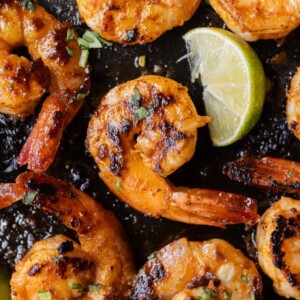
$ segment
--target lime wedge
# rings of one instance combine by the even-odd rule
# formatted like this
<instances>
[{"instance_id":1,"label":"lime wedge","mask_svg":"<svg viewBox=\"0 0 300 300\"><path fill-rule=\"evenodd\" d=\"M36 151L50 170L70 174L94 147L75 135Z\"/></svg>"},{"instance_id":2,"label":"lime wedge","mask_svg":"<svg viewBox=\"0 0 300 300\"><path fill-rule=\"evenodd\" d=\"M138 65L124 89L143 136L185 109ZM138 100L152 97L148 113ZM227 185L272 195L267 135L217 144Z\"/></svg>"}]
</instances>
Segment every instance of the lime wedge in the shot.
<instances>
[{"instance_id":1,"label":"lime wedge","mask_svg":"<svg viewBox=\"0 0 300 300\"><path fill-rule=\"evenodd\" d=\"M265 77L262 65L254 50L241 38L231 32L217 28L197 28L190 31L183 36L189 51L188 58L190 63L192 80L201 79L201 83L204 88L203 96L207 115L211 116L215 119L209 125L210 135L214 146L225 146L231 144L245 136L254 126L258 120L262 112L265 95Z\"/></svg>"}]
</instances>

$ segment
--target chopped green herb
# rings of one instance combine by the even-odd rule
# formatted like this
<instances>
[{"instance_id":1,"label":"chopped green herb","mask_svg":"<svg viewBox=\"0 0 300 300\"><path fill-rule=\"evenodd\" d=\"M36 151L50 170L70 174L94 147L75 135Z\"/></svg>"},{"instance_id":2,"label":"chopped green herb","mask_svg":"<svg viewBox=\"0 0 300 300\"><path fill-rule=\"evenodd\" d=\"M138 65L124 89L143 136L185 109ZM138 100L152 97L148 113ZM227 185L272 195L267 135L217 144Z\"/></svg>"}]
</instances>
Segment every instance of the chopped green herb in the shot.
<instances>
[{"instance_id":1,"label":"chopped green herb","mask_svg":"<svg viewBox=\"0 0 300 300\"><path fill-rule=\"evenodd\" d=\"M74 55L74 51L72 49L67 46L66 45L66 49L69 55L72 56Z\"/></svg>"},{"instance_id":2,"label":"chopped green herb","mask_svg":"<svg viewBox=\"0 0 300 300\"><path fill-rule=\"evenodd\" d=\"M232 298L232 292L226 292L226 300L231 300Z\"/></svg>"},{"instance_id":3,"label":"chopped green herb","mask_svg":"<svg viewBox=\"0 0 300 300\"><path fill-rule=\"evenodd\" d=\"M146 56L144 55L140 56L139 55L138 61L138 65L141 67L145 67L146 65Z\"/></svg>"},{"instance_id":4,"label":"chopped green herb","mask_svg":"<svg viewBox=\"0 0 300 300\"><path fill-rule=\"evenodd\" d=\"M82 50L81 57L80 56L79 66L83 67L84 68L86 67L88 63L89 51L90 50Z\"/></svg>"},{"instance_id":5,"label":"chopped green herb","mask_svg":"<svg viewBox=\"0 0 300 300\"><path fill-rule=\"evenodd\" d=\"M5 69L4 68L0 68L0 74L4 74L5 73Z\"/></svg>"},{"instance_id":6,"label":"chopped green herb","mask_svg":"<svg viewBox=\"0 0 300 300\"><path fill-rule=\"evenodd\" d=\"M41 300L50 300L52 299L52 295L50 291L38 291L38 295Z\"/></svg>"},{"instance_id":7,"label":"chopped green herb","mask_svg":"<svg viewBox=\"0 0 300 300\"><path fill-rule=\"evenodd\" d=\"M249 281L249 279L247 275L241 275L241 279L246 283L250 282Z\"/></svg>"},{"instance_id":8,"label":"chopped green herb","mask_svg":"<svg viewBox=\"0 0 300 300\"><path fill-rule=\"evenodd\" d=\"M73 29L72 28L68 28L66 37L66 41L76 40L77 39L77 35Z\"/></svg>"},{"instance_id":9,"label":"chopped green herb","mask_svg":"<svg viewBox=\"0 0 300 300\"><path fill-rule=\"evenodd\" d=\"M150 115L151 111L147 110L145 107L141 107L137 109L134 112L135 118L137 121L141 121L141 120L146 118Z\"/></svg>"},{"instance_id":10,"label":"chopped green herb","mask_svg":"<svg viewBox=\"0 0 300 300\"><path fill-rule=\"evenodd\" d=\"M9 31L12 27L12 25L10 24L9 25L8 23L7 28Z\"/></svg>"},{"instance_id":11,"label":"chopped green herb","mask_svg":"<svg viewBox=\"0 0 300 300\"><path fill-rule=\"evenodd\" d=\"M127 32L123 34L121 38L123 41L128 41L130 38Z\"/></svg>"},{"instance_id":12,"label":"chopped green herb","mask_svg":"<svg viewBox=\"0 0 300 300\"><path fill-rule=\"evenodd\" d=\"M132 104L137 107L139 107L141 98L141 96L138 89L135 87L133 90L134 94L135 95L131 97L129 101Z\"/></svg>"},{"instance_id":13,"label":"chopped green herb","mask_svg":"<svg viewBox=\"0 0 300 300\"><path fill-rule=\"evenodd\" d=\"M292 171L288 171L288 176L291 177L293 176L293 172Z\"/></svg>"},{"instance_id":14,"label":"chopped green herb","mask_svg":"<svg viewBox=\"0 0 300 300\"><path fill-rule=\"evenodd\" d=\"M30 191L26 192L23 199L22 200L23 204L28 205L32 205L34 200L38 193L37 191Z\"/></svg>"},{"instance_id":15,"label":"chopped green herb","mask_svg":"<svg viewBox=\"0 0 300 300\"><path fill-rule=\"evenodd\" d=\"M151 253L147 258L148 259L152 259L156 258L157 252L158 251L155 251Z\"/></svg>"},{"instance_id":16,"label":"chopped green herb","mask_svg":"<svg viewBox=\"0 0 300 300\"><path fill-rule=\"evenodd\" d=\"M74 282L71 286L71 289L80 289L80 290L84 289L82 285L80 284L74 284Z\"/></svg>"},{"instance_id":17,"label":"chopped green herb","mask_svg":"<svg viewBox=\"0 0 300 300\"><path fill-rule=\"evenodd\" d=\"M203 293L201 297L198 297L198 300L206 300L216 297L217 294L213 291L210 290L210 289L203 287L205 288L201 288L203 289Z\"/></svg>"},{"instance_id":18,"label":"chopped green herb","mask_svg":"<svg viewBox=\"0 0 300 300\"><path fill-rule=\"evenodd\" d=\"M121 184L120 181L116 181L115 186L117 190L122 190Z\"/></svg>"},{"instance_id":19,"label":"chopped green herb","mask_svg":"<svg viewBox=\"0 0 300 300\"><path fill-rule=\"evenodd\" d=\"M21 6L29 10L30 11L34 11L35 9L34 3L32 1L28 0L24 0L21 2Z\"/></svg>"},{"instance_id":20,"label":"chopped green herb","mask_svg":"<svg viewBox=\"0 0 300 300\"><path fill-rule=\"evenodd\" d=\"M62 259L63 261L63 257L53 257L53 260L55 264L58 264Z\"/></svg>"},{"instance_id":21,"label":"chopped green herb","mask_svg":"<svg viewBox=\"0 0 300 300\"><path fill-rule=\"evenodd\" d=\"M139 277L141 277L145 275L146 275L146 273L144 269L140 269L138 273Z\"/></svg>"},{"instance_id":22,"label":"chopped green herb","mask_svg":"<svg viewBox=\"0 0 300 300\"><path fill-rule=\"evenodd\" d=\"M100 284L95 284L93 285L89 285L88 287L89 291L94 292L98 292L102 287L102 285Z\"/></svg>"},{"instance_id":23,"label":"chopped green herb","mask_svg":"<svg viewBox=\"0 0 300 300\"><path fill-rule=\"evenodd\" d=\"M82 38L85 41L89 44L88 47L88 49L95 49L102 48L102 45L97 35L96 35L91 31L87 30L84 34Z\"/></svg>"},{"instance_id":24,"label":"chopped green herb","mask_svg":"<svg viewBox=\"0 0 300 300\"><path fill-rule=\"evenodd\" d=\"M256 295L252 294L251 293L250 300L255 300L255 296Z\"/></svg>"},{"instance_id":25,"label":"chopped green herb","mask_svg":"<svg viewBox=\"0 0 300 300\"><path fill-rule=\"evenodd\" d=\"M82 100L86 98L89 94L89 92L87 93L79 93L77 96L77 100Z\"/></svg>"}]
</instances>

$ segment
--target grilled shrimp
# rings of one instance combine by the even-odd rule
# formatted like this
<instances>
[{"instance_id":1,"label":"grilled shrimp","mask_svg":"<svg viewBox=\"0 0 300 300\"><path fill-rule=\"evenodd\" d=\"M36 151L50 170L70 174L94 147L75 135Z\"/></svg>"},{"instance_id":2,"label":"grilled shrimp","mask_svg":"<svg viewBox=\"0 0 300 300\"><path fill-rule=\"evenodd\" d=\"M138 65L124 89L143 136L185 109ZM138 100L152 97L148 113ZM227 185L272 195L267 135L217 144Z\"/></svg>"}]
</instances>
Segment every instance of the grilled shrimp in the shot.
<instances>
[{"instance_id":1,"label":"grilled shrimp","mask_svg":"<svg viewBox=\"0 0 300 300\"><path fill-rule=\"evenodd\" d=\"M300 299L300 266L299 262L300 246L300 202L291 198L282 197L280 200L273 204L273 206L266 211L258 225L256 238L258 249L258 255L259 263L264 272L272 279L274 288L277 293L287 298L294 298L298 300Z\"/></svg>"},{"instance_id":2,"label":"grilled shrimp","mask_svg":"<svg viewBox=\"0 0 300 300\"><path fill-rule=\"evenodd\" d=\"M149 0L97 0L77 0L79 10L82 17L89 27L96 31L104 38L108 40L123 44L144 44L154 41L166 31L181 25L192 17L199 5L201 0Z\"/></svg>"},{"instance_id":3,"label":"grilled shrimp","mask_svg":"<svg viewBox=\"0 0 300 300\"><path fill-rule=\"evenodd\" d=\"M293 0L243 0L236 0L232 1L224 0L210 0L210 3L215 10L220 16L231 30L243 38L248 41L255 41L261 39L272 39L284 37L300 25L300 2Z\"/></svg>"},{"instance_id":4,"label":"grilled shrimp","mask_svg":"<svg viewBox=\"0 0 300 300\"><path fill-rule=\"evenodd\" d=\"M245 184L276 191L286 192L300 195L300 163L283 159L267 157L261 159L249 158L242 158L233 162L227 163L224 167L224 173L228 175L233 180L241 182Z\"/></svg>"},{"instance_id":5,"label":"grilled shrimp","mask_svg":"<svg viewBox=\"0 0 300 300\"><path fill-rule=\"evenodd\" d=\"M179 188L174 187L165 177L189 160L194 154L198 128L203 126L212 119L198 115L185 87L172 80L158 76L145 76L134 80L130 81L113 88L103 99L101 104L90 122L88 132L88 148L100 169L99 175L111 191L122 200L141 212L156 217L162 216L174 220L188 223L209 225L223 227L227 224L231 224L243 222L254 225L258 219L255 200L243 196L210 190Z\"/></svg>"},{"instance_id":6,"label":"grilled shrimp","mask_svg":"<svg viewBox=\"0 0 300 300\"><path fill-rule=\"evenodd\" d=\"M121 227L114 215L104 209L95 201L84 193L61 181L48 176L27 172L20 175L14 183L0 185L0 208L7 207L12 203L23 198L24 203L33 205L43 212L57 217L63 224L77 232L80 244L62 235L55 236L36 243L23 259L17 263L15 272L12 276L11 282L12 294L13 299L31 300L40 299L39 295L43 293L50 294L52 300L57 299L65 300L80 297L84 299L125 299L133 278L134 270L132 257Z\"/></svg>"},{"instance_id":7,"label":"grilled shrimp","mask_svg":"<svg viewBox=\"0 0 300 300\"><path fill-rule=\"evenodd\" d=\"M37 121L18 158L19 165L28 164L29 169L39 172L46 170L53 160L57 150L63 130L73 118L83 103L84 96L89 92L89 68L84 68L79 66L81 51L77 43L73 29L69 25L64 24L48 13L39 5L35 2L29 2L33 5L26 9L26 1L16 0L3 0L0 4L0 111L11 115L22 117L32 114L41 97L47 91L51 92L43 104ZM19 57L11 53L16 47L26 46L33 62L29 61L24 57ZM73 41L66 37L68 32L73 32Z\"/></svg>"},{"instance_id":8,"label":"grilled shrimp","mask_svg":"<svg viewBox=\"0 0 300 300\"><path fill-rule=\"evenodd\" d=\"M291 86L289 91L287 94L287 107L286 112L287 116L287 120L290 128L296 137L300 140L300 69L299 67L291 82Z\"/></svg>"},{"instance_id":9,"label":"grilled shrimp","mask_svg":"<svg viewBox=\"0 0 300 300\"><path fill-rule=\"evenodd\" d=\"M190 242L186 238L182 238L169 244L157 252L150 255L149 259L136 276L134 281L132 299L170 299L174 300L193 299L247 300L252 299L261 299L262 289L262 285L261 278L253 262L246 258L242 253L227 242L219 239L214 239L202 242Z\"/></svg>"}]
</instances>

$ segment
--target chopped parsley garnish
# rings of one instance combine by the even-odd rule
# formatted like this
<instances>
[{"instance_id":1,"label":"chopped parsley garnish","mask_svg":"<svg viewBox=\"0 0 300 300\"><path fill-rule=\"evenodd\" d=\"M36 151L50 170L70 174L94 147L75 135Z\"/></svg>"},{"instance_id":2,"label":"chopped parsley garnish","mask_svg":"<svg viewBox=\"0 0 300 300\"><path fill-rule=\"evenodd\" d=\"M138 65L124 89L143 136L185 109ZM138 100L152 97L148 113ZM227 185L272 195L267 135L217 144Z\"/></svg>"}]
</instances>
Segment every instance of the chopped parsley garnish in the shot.
<instances>
[{"instance_id":1,"label":"chopped parsley garnish","mask_svg":"<svg viewBox=\"0 0 300 300\"><path fill-rule=\"evenodd\" d=\"M144 55L140 56L139 55L138 61L138 65L141 67L145 67L146 65L146 56Z\"/></svg>"},{"instance_id":2,"label":"chopped parsley garnish","mask_svg":"<svg viewBox=\"0 0 300 300\"><path fill-rule=\"evenodd\" d=\"M141 108L136 109L134 112L135 119L138 121L142 121L140 120L144 119L149 116L151 112L144 107L139 107Z\"/></svg>"},{"instance_id":3,"label":"chopped parsley garnish","mask_svg":"<svg viewBox=\"0 0 300 300\"><path fill-rule=\"evenodd\" d=\"M141 277L145 275L146 275L146 273L144 269L140 269L138 273L139 277Z\"/></svg>"},{"instance_id":4,"label":"chopped parsley garnish","mask_svg":"<svg viewBox=\"0 0 300 300\"><path fill-rule=\"evenodd\" d=\"M27 9L32 12L33 11L35 10L35 6L33 2L29 0L24 0L21 2L21 6Z\"/></svg>"},{"instance_id":5,"label":"chopped parsley garnish","mask_svg":"<svg viewBox=\"0 0 300 300\"><path fill-rule=\"evenodd\" d=\"M241 275L241 279L246 283L250 282L249 281L249 279L247 275Z\"/></svg>"},{"instance_id":6,"label":"chopped parsley garnish","mask_svg":"<svg viewBox=\"0 0 300 300\"><path fill-rule=\"evenodd\" d=\"M78 44L82 50L82 52L79 64L82 67L86 67L87 65L88 58L89 54L89 49L99 49L103 47L102 44L109 46L113 44L101 38L98 33L93 31L88 30L83 34L82 38L78 38L77 40Z\"/></svg>"},{"instance_id":7,"label":"chopped parsley garnish","mask_svg":"<svg viewBox=\"0 0 300 300\"><path fill-rule=\"evenodd\" d=\"M68 28L66 37L66 41L76 40L77 39L77 35L73 29L72 28Z\"/></svg>"},{"instance_id":8,"label":"chopped parsley garnish","mask_svg":"<svg viewBox=\"0 0 300 300\"><path fill-rule=\"evenodd\" d=\"M5 73L5 69L4 68L0 68L0 74L4 74Z\"/></svg>"},{"instance_id":9,"label":"chopped parsley garnish","mask_svg":"<svg viewBox=\"0 0 300 300\"><path fill-rule=\"evenodd\" d=\"M133 90L134 94L135 95L131 97L129 101L131 104L137 107L139 107L141 98L141 96L138 89L135 87Z\"/></svg>"},{"instance_id":10,"label":"chopped parsley garnish","mask_svg":"<svg viewBox=\"0 0 300 300\"><path fill-rule=\"evenodd\" d=\"M213 291L210 290L210 289L203 287L202 290L203 288L203 292L202 296L197 299L199 300L206 300L216 297L217 294Z\"/></svg>"},{"instance_id":11,"label":"chopped parsley garnish","mask_svg":"<svg viewBox=\"0 0 300 300\"><path fill-rule=\"evenodd\" d=\"M100 284L95 284L93 285L89 285L88 287L89 291L94 292L98 292L102 287L102 285Z\"/></svg>"},{"instance_id":12,"label":"chopped parsley garnish","mask_svg":"<svg viewBox=\"0 0 300 300\"><path fill-rule=\"evenodd\" d=\"M293 176L293 172L292 171L288 171L288 176L291 177Z\"/></svg>"},{"instance_id":13,"label":"chopped parsley garnish","mask_svg":"<svg viewBox=\"0 0 300 300\"><path fill-rule=\"evenodd\" d=\"M231 300L232 298L232 292L226 292L226 300Z\"/></svg>"},{"instance_id":14,"label":"chopped parsley garnish","mask_svg":"<svg viewBox=\"0 0 300 300\"><path fill-rule=\"evenodd\" d=\"M74 282L71 286L71 289L78 289L82 290L85 288L80 284L75 284Z\"/></svg>"},{"instance_id":15,"label":"chopped parsley garnish","mask_svg":"<svg viewBox=\"0 0 300 300\"><path fill-rule=\"evenodd\" d=\"M23 204L28 205L32 205L34 200L38 193L37 191L30 191L26 192L23 199L22 200Z\"/></svg>"},{"instance_id":16,"label":"chopped parsley garnish","mask_svg":"<svg viewBox=\"0 0 300 300\"><path fill-rule=\"evenodd\" d=\"M63 257L55 257L54 255L53 260L55 264L58 264L62 259L63 261Z\"/></svg>"},{"instance_id":17,"label":"chopped parsley garnish","mask_svg":"<svg viewBox=\"0 0 300 300\"><path fill-rule=\"evenodd\" d=\"M82 50L81 57L80 56L79 66L83 67L84 68L86 67L88 63L89 51L90 50Z\"/></svg>"},{"instance_id":18,"label":"chopped parsley garnish","mask_svg":"<svg viewBox=\"0 0 300 300\"><path fill-rule=\"evenodd\" d=\"M67 46L66 45L66 49L69 55L72 56L74 55L74 51L72 49Z\"/></svg>"},{"instance_id":19,"label":"chopped parsley garnish","mask_svg":"<svg viewBox=\"0 0 300 300\"><path fill-rule=\"evenodd\" d=\"M77 96L77 100L82 100L86 98L89 94L89 92L87 93L79 93Z\"/></svg>"},{"instance_id":20,"label":"chopped parsley garnish","mask_svg":"<svg viewBox=\"0 0 300 300\"><path fill-rule=\"evenodd\" d=\"M38 291L38 295L41 300L50 300L52 299L52 295L50 291Z\"/></svg>"},{"instance_id":21,"label":"chopped parsley garnish","mask_svg":"<svg viewBox=\"0 0 300 300\"><path fill-rule=\"evenodd\" d=\"M117 190L122 190L121 184L120 181L116 181L115 186Z\"/></svg>"},{"instance_id":22,"label":"chopped parsley garnish","mask_svg":"<svg viewBox=\"0 0 300 300\"><path fill-rule=\"evenodd\" d=\"M147 258L149 261L149 259L153 259L156 258L157 254L157 251L155 251L151 253Z\"/></svg>"}]
</instances>

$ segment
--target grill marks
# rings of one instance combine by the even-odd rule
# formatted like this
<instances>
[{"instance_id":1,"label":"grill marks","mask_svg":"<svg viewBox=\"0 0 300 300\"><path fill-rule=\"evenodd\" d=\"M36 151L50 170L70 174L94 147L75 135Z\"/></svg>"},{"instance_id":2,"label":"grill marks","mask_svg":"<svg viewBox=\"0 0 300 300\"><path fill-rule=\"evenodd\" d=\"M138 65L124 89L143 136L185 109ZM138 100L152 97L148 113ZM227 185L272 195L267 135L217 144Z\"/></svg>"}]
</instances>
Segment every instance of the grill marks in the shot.
<instances>
[{"instance_id":1,"label":"grill marks","mask_svg":"<svg viewBox=\"0 0 300 300\"><path fill-rule=\"evenodd\" d=\"M99 148L98 156L101 160L107 157L110 159L110 169L115 176L121 176L121 172L125 164L126 147L141 133L142 125L146 136L148 132L154 131L159 133L160 139L157 141L152 154L149 154L155 162L155 172L161 172L161 163L170 149L173 148L178 140L182 140L187 138L187 136L181 132L177 130L172 122L167 122L164 110L166 106L174 104L176 102L173 96L157 92L152 88L150 99L141 96L141 100L138 102L139 106L133 105L128 99L127 108L131 115L131 120L125 120L119 129L111 123L107 125L106 132L112 143L112 147L103 144ZM140 121L135 119L134 110L141 107L145 107L151 114ZM128 142L124 140L128 138L132 140Z\"/></svg>"},{"instance_id":2,"label":"grill marks","mask_svg":"<svg viewBox=\"0 0 300 300\"><path fill-rule=\"evenodd\" d=\"M285 241L294 237L300 234L300 214L298 214L294 217L289 217L287 218L281 215L278 216L275 221L276 227L274 231L272 232L270 240L270 244L273 263L277 268L281 270L282 273L291 285L300 289L300 282L297 274L293 274L291 270L291 266L289 266L285 260L285 254L286 254L283 250L284 245L283 245Z\"/></svg>"},{"instance_id":3,"label":"grill marks","mask_svg":"<svg viewBox=\"0 0 300 300\"><path fill-rule=\"evenodd\" d=\"M139 273L135 279L133 293L130 299L134 300L141 299L149 299L160 300L160 297L155 296L155 282L161 280L167 276L163 266L157 258L156 258L149 261L139 272Z\"/></svg>"}]
</instances>

